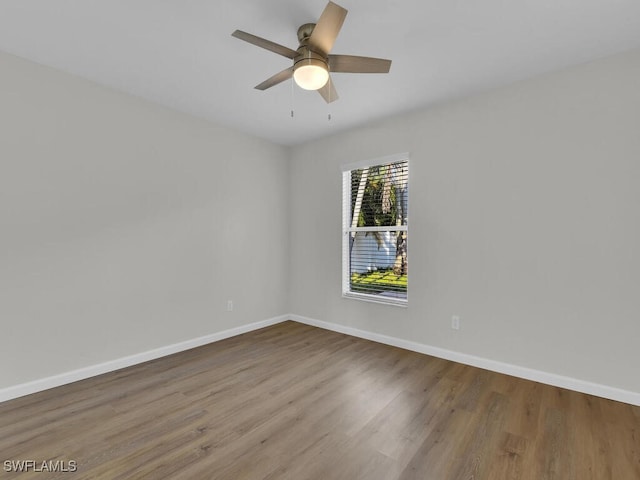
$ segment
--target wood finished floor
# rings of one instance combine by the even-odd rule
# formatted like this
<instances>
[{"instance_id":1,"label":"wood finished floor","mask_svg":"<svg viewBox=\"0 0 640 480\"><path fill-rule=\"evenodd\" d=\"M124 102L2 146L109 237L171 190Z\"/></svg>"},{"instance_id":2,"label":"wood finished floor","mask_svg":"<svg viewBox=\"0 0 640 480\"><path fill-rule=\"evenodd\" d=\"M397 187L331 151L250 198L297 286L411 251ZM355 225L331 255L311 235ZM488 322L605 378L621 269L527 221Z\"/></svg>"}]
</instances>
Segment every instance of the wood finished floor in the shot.
<instances>
[{"instance_id":1,"label":"wood finished floor","mask_svg":"<svg viewBox=\"0 0 640 480\"><path fill-rule=\"evenodd\" d=\"M284 323L122 370L0 404L0 478L14 479L300 479L547 480L640 480L640 408L519 379L292 322ZM76 460L79 469L74 473L16 473L3 470L4 460Z\"/></svg>"}]
</instances>

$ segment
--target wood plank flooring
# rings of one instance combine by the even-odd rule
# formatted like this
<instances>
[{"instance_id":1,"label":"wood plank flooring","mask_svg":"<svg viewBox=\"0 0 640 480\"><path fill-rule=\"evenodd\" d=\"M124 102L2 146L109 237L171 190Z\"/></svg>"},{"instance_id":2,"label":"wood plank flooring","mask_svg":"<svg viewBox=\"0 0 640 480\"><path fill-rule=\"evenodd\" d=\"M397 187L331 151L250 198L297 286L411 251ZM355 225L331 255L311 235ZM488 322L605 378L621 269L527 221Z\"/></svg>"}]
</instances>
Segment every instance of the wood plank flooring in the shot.
<instances>
[{"instance_id":1,"label":"wood plank flooring","mask_svg":"<svg viewBox=\"0 0 640 480\"><path fill-rule=\"evenodd\" d=\"M150 362L0 404L0 479L300 479L543 480L640 480L640 408L527 381L292 322L287 322ZM43 461L77 462L76 472L6 471L6 461L34 460L40 469Z\"/></svg>"}]
</instances>

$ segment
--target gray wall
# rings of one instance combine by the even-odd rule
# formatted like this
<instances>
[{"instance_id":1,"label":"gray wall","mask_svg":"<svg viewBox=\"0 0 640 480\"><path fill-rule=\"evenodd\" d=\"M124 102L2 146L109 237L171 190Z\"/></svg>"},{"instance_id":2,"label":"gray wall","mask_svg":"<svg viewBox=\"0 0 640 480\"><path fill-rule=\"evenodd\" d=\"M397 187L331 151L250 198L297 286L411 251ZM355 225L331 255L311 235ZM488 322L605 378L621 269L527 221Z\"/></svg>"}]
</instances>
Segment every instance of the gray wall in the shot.
<instances>
[{"instance_id":1,"label":"gray wall","mask_svg":"<svg viewBox=\"0 0 640 480\"><path fill-rule=\"evenodd\" d=\"M640 392L640 187L640 51L634 51L386 121L294 148L292 159L291 190L291 311L302 316L559 375ZM410 151L409 260L409 307L405 309L341 298L341 164ZM456 332L450 329L451 315L461 316L461 329Z\"/></svg>"},{"instance_id":2,"label":"gray wall","mask_svg":"<svg viewBox=\"0 0 640 480\"><path fill-rule=\"evenodd\" d=\"M288 230L288 151L281 147L98 86L83 80L0 53L0 388L97 364L287 313ZM226 312L227 298L235 302L234 312Z\"/></svg>"}]
</instances>

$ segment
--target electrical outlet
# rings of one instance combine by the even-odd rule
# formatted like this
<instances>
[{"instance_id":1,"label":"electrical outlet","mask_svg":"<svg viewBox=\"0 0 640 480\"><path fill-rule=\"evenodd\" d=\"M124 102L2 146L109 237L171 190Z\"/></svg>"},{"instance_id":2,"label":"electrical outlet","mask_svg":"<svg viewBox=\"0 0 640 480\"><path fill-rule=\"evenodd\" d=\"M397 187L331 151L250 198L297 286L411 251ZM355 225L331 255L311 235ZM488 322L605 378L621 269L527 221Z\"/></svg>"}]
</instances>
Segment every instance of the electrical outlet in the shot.
<instances>
[{"instance_id":1,"label":"electrical outlet","mask_svg":"<svg viewBox=\"0 0 640 480\"><path fill-rule=\"evenodd\" d=\"M457 315L453 315L451 319L451 328L455 330L459 330L460 328L460 317Z\"/></svg>"},{"instance_id":2,"label":"electrical outlet","mask_svg":"<svg viewBox=\"0 0 640 480\"><path fill-rule=\"evenodd\" d=\"M232 310L233 312L233 302L232 300L228 300L227 303L227 311L231 312Z\"/></svg>"}]
</instances>

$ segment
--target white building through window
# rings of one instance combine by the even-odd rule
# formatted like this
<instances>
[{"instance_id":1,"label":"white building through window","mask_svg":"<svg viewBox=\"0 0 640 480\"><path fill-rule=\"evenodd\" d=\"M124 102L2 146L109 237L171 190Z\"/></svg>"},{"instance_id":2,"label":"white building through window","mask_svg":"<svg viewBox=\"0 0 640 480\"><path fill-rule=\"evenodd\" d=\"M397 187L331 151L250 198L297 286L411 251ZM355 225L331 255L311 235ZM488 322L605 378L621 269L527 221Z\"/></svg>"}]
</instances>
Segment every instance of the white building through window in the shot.
<instances>
[{"instance_id":1,"label":"white building through window","mask_svg":"<svg viewBox=\"0 0 640 480\"><path fill-rule=\"evenodd\" d=\"M386 303L406 305L408 281L408 206L409 164L407 153L356 164L343 166L343 296Z\"/></svg>"}]
</instances>

